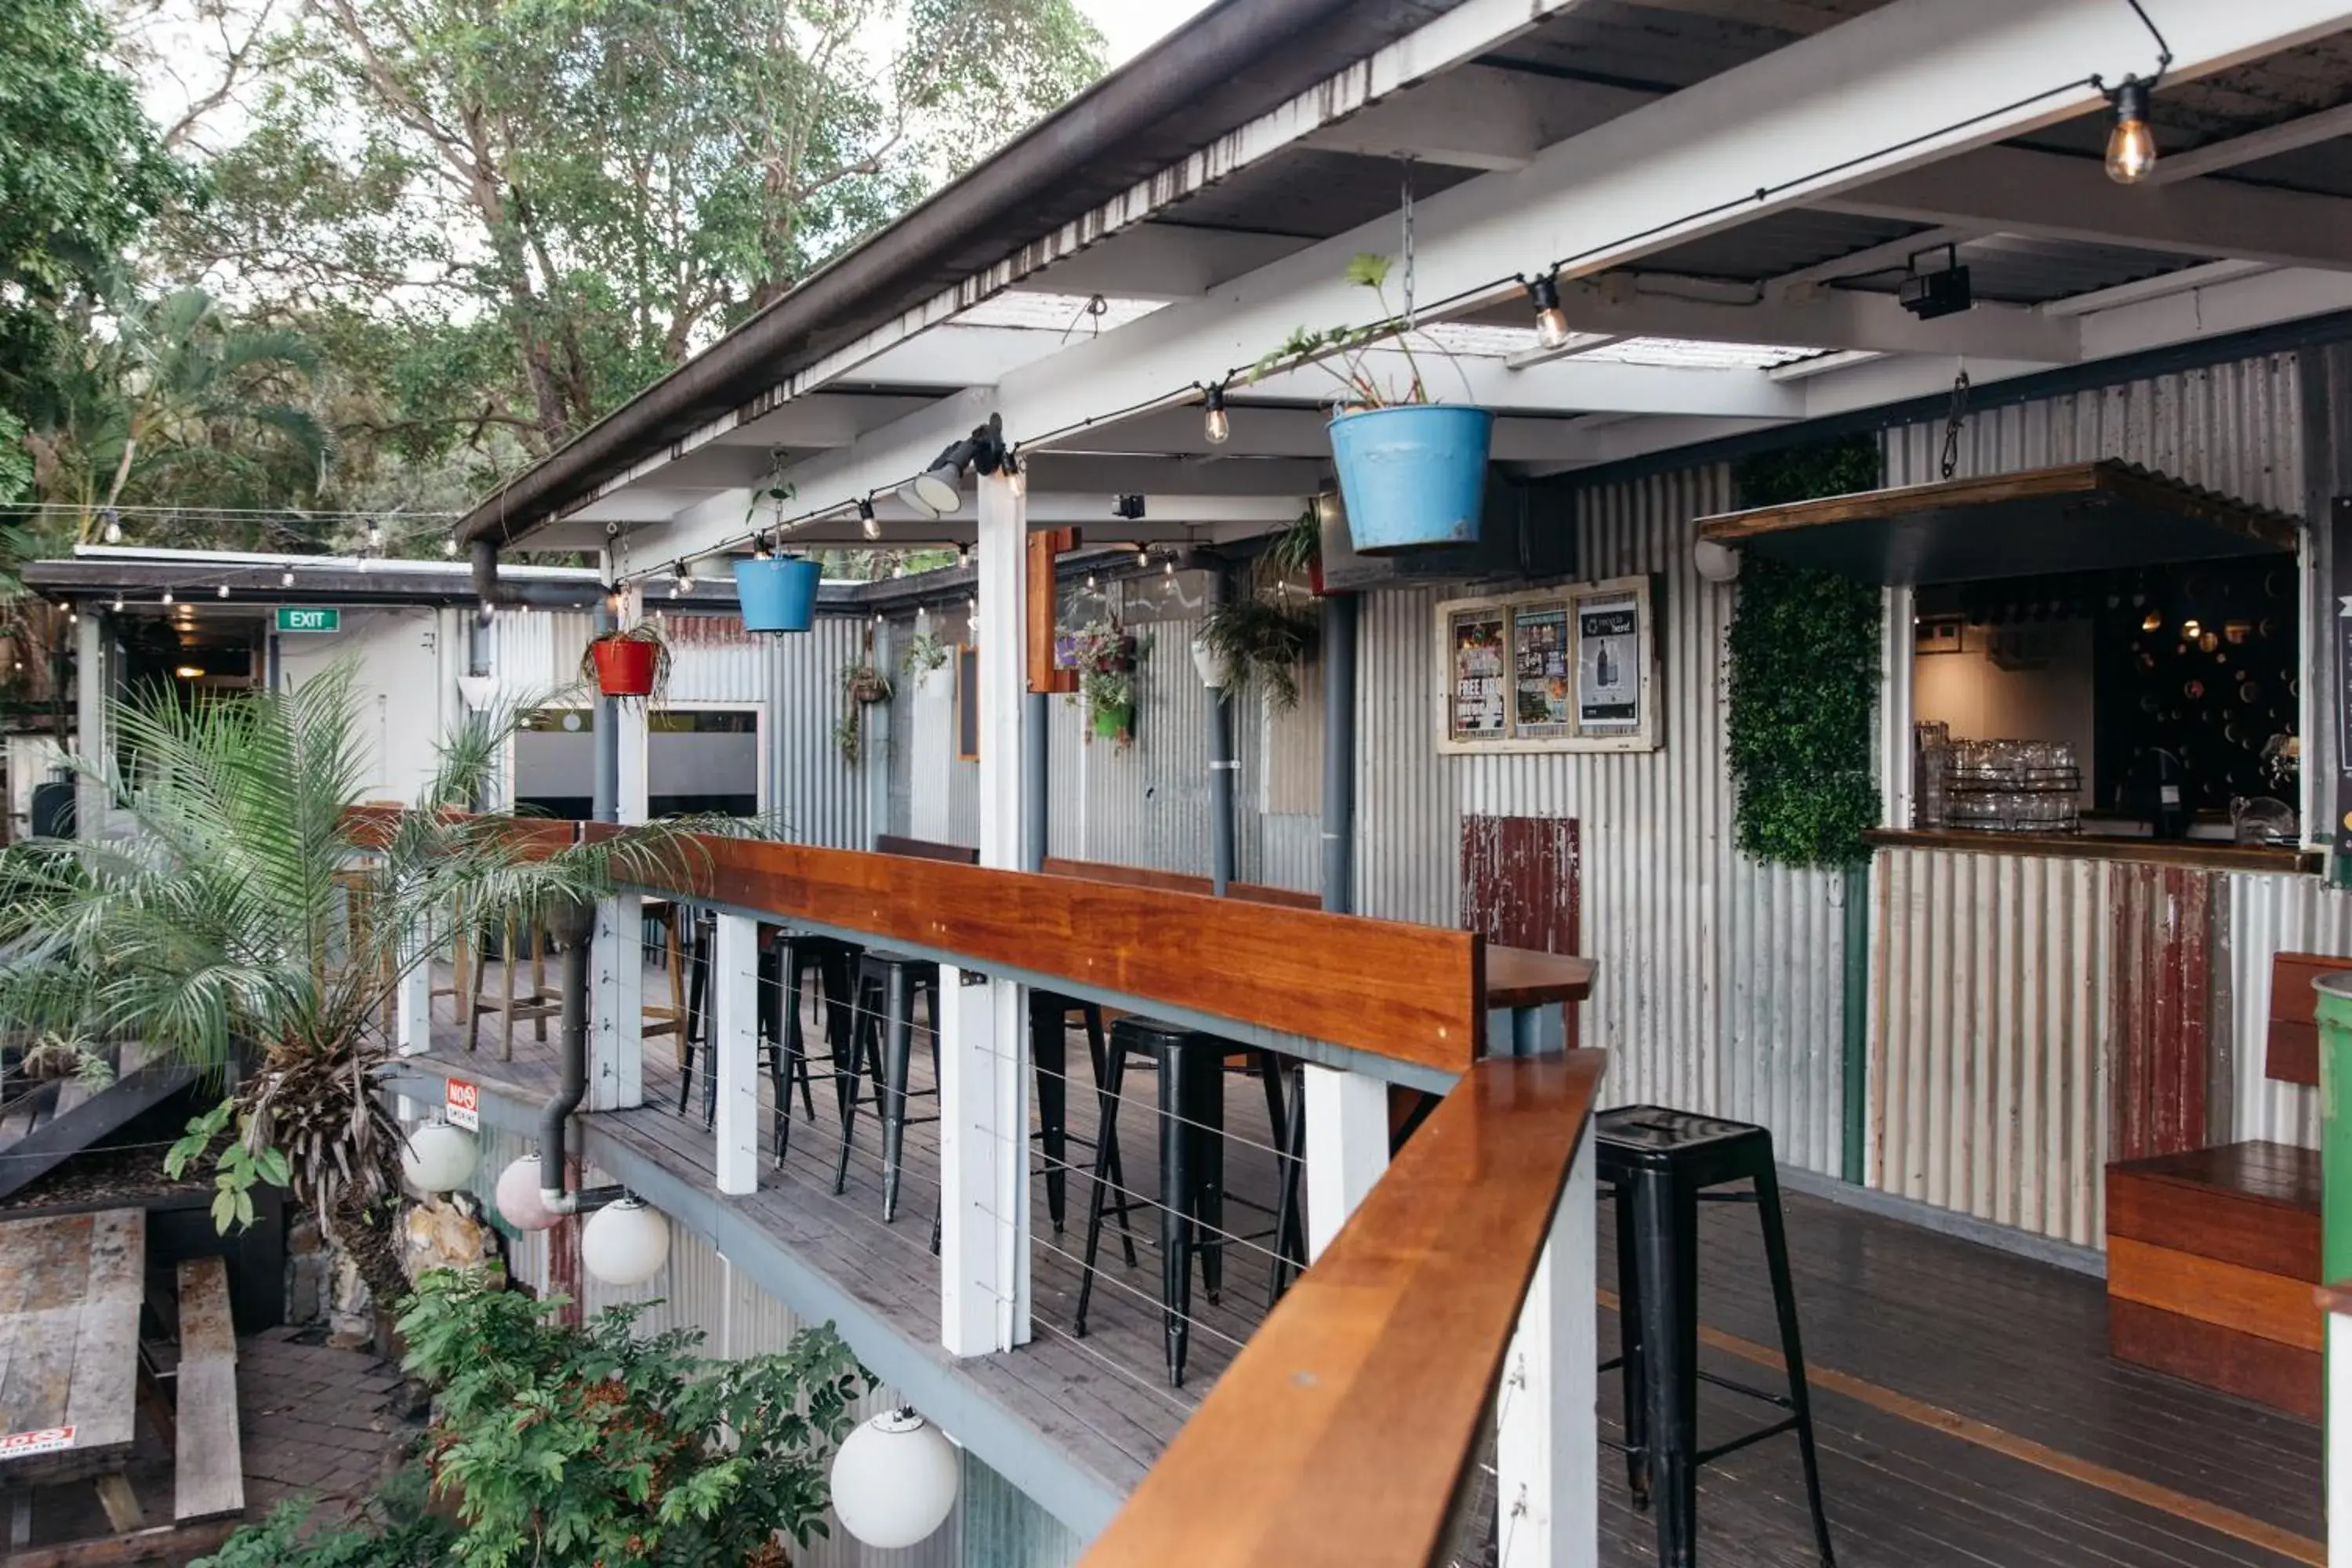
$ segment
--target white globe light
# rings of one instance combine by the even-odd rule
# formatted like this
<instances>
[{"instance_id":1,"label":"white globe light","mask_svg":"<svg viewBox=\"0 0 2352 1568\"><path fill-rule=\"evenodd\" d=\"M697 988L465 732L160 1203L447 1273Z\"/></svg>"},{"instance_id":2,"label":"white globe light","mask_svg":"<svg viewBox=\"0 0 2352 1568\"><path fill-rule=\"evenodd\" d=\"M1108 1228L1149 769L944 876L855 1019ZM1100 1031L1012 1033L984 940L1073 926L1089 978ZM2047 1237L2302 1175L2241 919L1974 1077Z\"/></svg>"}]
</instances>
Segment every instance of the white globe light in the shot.
<instances>
[{"instance_id":1,"label":"white globe light","mask_svg":"<svg viewBox=\"0 0 2352 1568\"><path fill-rule=\"evenodd\" d=\"M925 1540L943 1524L953 1509L960 1485L961 1467L958 1450L940 1431L908 1408L877 1415L854 1430L838 1449L832 1470L832 1508L846 1531L862 1543L882 1550L904 1549Z\"/></svg>"},{"instance_id":2,"label":"white globe light","mask_svg":"<svg viewBox=\"0 0 2352 1568\"><path fill-rule=\"evenodd\" d=\"M1706 581L1723 583L1734 581L1739 575L1741 562L1740 552L1712 539L1700 538L1695 544L1695 565L1699 575Z\"/></svg>"},{"instance_id":3,"label":"white globe light","mask_svg":"<svg viewBox=\"0 0 2352 1568\"><path fill-rule=\"evenodd\" d=\"M540 1231L549 1229L558 1224L562 1216L548 1209L541 1201L541 1163L537 1154L526 1154L512 1162L500 1175L496 1189L495 1200L501 1215L519 1231Z\"/></svg>"},{"instance_id":4,"label":"white globe light","mask_svg":"<svg viewBox=\"0 0 2352 1568\"><path fill-rule=\"evenodd\" d=\"M474 1135L436 1116L408 1131L402 1156L403 1173L412 1187L425 1194L446 1193L462 1186L475 1170L478 1155Z\"/></svg>"},{"instance_id":5,"label":"white globe light","mask_svg":"<svg viewBox=\"0 0 2352 1568\"><path fill-rule=\"evenodd\" d=\"M669 1226L663 1215L636 1198L624 1198L594 1212L583 1227L580 1239L582 1262L591 1275L607 1284L625 1287L642 1283L660 1272L667 1261L670 1245Z\"/></svg>"}]
</instances>

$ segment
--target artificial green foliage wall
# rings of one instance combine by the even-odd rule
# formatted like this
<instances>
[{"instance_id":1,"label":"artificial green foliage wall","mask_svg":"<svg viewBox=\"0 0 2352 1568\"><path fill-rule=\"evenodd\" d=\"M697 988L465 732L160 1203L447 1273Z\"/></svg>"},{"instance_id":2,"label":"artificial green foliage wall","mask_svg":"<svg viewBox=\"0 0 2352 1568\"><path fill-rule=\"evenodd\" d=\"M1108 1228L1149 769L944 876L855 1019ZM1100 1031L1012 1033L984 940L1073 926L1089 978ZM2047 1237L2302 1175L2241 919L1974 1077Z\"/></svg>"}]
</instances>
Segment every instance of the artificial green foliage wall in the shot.
<instances>
[{"instance_id":1,"label":"artificial green foliage wall","mask_svg":"<svg viewBox=\"0 0 2352 1568\"><path fill-rule=\"evenodd\" d=\"M1737 794L1736 833L1739 849L1757 860L1807 867L1850 865L1868 858L1861 834L1879 822L1880 803L1872 760L1883 607L1879 587L1828 572L1784 565L1753 555L1743 563L1727 647L1729 763ZM1866 436L1765 453L1740 464L1735 474L1741 507L1762 506L1875 488L1881 481L1877 445Z\"/></svg>"}]
</instances>

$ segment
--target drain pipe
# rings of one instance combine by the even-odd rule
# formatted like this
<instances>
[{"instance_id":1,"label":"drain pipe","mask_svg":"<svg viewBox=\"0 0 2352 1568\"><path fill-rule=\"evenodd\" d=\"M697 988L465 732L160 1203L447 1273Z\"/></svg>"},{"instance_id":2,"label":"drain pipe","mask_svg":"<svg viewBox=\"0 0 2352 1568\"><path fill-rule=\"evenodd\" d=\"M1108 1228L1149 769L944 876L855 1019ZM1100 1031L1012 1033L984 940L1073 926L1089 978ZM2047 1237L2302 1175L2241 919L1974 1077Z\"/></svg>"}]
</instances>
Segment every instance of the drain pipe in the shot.
<instances>
[{"instance_id":1,"label":"drain pipe","mask_svg":"<svg viewBox=\"0 0 2352 1568\"><path fill-rule=\"evenodd\" d=\"M1323 851L1322 908L1328 911L1346 913L1354 911L1354 863L1358 603L1353 594L1329 593L1323 598L1320 640L1324 654L1325 698L1322 847Z\"/></svg>"},{"instance_id":2,"label":"drain pipe","mask_svg":"<svg viewBox=\"0 0 2352 1568\"><path fill-rule=\"evenodd\" d=\"M584 900L566 900L548 913L548 932L561 952L562 1003L560 1035L561 1077L556 1094L541 1108L539 1149L541 1204L552 1215L588 1213L620 1198L625 1190L617 1186L564 1192L567 1121L585 1097L586 1086L590 951L594 924L594 905Z\"/></svg>"}]
</instances>

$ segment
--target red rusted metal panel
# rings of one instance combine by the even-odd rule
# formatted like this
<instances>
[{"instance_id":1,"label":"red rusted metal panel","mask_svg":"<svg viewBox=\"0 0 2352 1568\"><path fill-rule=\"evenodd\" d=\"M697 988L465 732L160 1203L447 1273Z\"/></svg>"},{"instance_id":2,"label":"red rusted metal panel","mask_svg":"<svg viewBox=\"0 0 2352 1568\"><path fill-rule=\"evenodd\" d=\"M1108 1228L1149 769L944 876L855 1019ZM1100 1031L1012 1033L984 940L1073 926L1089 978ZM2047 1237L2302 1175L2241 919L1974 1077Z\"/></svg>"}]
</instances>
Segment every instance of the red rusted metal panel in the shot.
<instances>
[{"instance_id":1,"label":"red rusted metal panel","mask_svg":"<svg viewBox=\"0 0 2352 1568\"><path fill-rule=\"evenodd\" d=\"M1563 953L1581 952L1580 825L1572 818L1469 816L1463 820L1462 878L1464 925L1498 944ZM1568 1010L1566 1035L1569 1047L1577 1046L1577 1009Z\"/></svg>"},{"instance_id":2,"label":"red rusted metal panel","mask_svg":"<svg viewBox=\"0 0 2352 1568\"><path fill-rule=\"evenodd\" d=\"M2212 1047L2210 1017L2213 941L2214 874L2177 867L2118 864L2109 868L2114 959L2107 1057L2111 1160L2186 1152L2209 1144L2208 1086Z\"/></svg>"}]
</instances>

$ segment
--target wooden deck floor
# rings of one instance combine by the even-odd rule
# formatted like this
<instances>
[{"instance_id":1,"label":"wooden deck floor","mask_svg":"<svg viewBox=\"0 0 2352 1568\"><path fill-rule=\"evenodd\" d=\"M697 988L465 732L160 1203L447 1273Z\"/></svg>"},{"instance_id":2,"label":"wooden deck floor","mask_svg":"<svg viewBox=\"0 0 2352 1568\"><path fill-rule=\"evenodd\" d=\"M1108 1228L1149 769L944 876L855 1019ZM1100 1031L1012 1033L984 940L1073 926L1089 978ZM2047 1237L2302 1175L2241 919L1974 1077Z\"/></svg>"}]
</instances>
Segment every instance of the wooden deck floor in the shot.
<instances>
[{"instance_id":1,"label":"wooden deck floor","mask_svg":"<svg viewBox=\"0 0 2352 1568\"><path fill-rule=\"evenodd\" d=\"M1834 1543L1844 1568L1990 1565L1994 1568L2210 1568L2323 1563L2317 1428L2107 1359L2104 1291L2098 1280L1794 1193L1785 1200ZM1234 1244L1222 1300L1197 1297L1189 1384L1171 1391L1163 1378L1155 1215L1137 1209L1138 1268L1128 1269L1107 1235L1087 1336L1074 1335L1089 1152L1075 1145L1066 1230L1049 1226L1043 1182L1034 1182L1034 1344L961 1367L1001 1402L1111 1485L1131 1489L1265 1311L1265 1244ZM879 1131L870 1114L859 1117L845 1194L831 1192L837 1126L829 1085L817 1084L814 1123L795 1108L791 1153L741 1205L766 1229L919 1344L937 1339L939 1267L929 1247L939 1168L934 1125L911 1126L898 1221L881 1223ZM1813 1563L1794 1442L1781 1437L1728 1458L1701 1473L1701 1561L1767 1568ZM1717 1205L1703 1216L1703 1363L1726 1375L1775 1387L1773 1313L1752 1211ZM680 1173L707 1180L713 1163L696 1079L691 1114L677 1115L678 1078L666 1041L647 1048L647 1108L598 1118L609 1134ZM1229 1186L1270 1204L1275 1171L1260 1086L1236 1074L1228 1080ZM496 1020L484 1021L482 1050L467 1058L451 1026L437 1032L436 1058L463 1058L466 1075L537 1095L553 1081L553 1052L520 1031L513 1063L498 1062ZM1652 1521L1631 1508L1620 1461L1603 1452L1602 1563L1612 1568L1654 1561ZM1131 1184L1154 1182L1156 1140L1149 1072L1132 1074L1119 1130ZM1702 1394L1702 1441L1719 1442L1771 1413L1710 1386ZM1092 1137L1095 1102L1083 1047L1073 1039L1072 1133ZM1613 1270L1603 1261L1603 1353L1614 1353ZM1602 1433L1622 1436L1613 1373L1601 1390ZM1228 1220L1243 1233L1265 1229L1265 1217L1241 1207ZM914 1088L931 1088L929 1052L918 1042ZM1614 1257L1605 1205L1601 1256Z\"/></svg>"}]
</instances>

